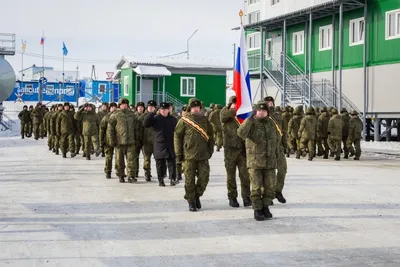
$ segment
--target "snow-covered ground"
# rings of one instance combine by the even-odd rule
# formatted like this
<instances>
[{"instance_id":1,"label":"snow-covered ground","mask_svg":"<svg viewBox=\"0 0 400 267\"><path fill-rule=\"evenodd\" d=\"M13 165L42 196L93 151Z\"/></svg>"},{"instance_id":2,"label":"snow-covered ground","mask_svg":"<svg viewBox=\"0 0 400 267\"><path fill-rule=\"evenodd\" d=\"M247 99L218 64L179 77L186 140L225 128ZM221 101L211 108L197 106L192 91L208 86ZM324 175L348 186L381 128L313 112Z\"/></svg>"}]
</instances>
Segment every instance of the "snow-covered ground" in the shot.
<instances>
[{"instance_id":1,"label":"snow-covered ground","mask_svg":"<svg viewBox=\"0 0 400 267\"><path fill-rule=\"evenodd\" d=\"M63 159L47 150L46 140L20 139L16 137L0 137L0 266L114 266L118 267L143 266L190 266L194 267L221 266L381 266L400 267L400 158L364 153L360 161L346 160L339 161L316 159L312 162L290 158L288 162L288 173L284 193L288 201L285 205L276 202L271 211L274 215L273 221L255 222L251 208L229 208L227 199L223 152L215 153L210 161L211 169L210 182L202 199L203 207L200 212L190 213L184 198L184 185L160 188L154 178L152 183L145 183L142 169L138 184L119 184L113 173L113 180L105 179L103 171L104 158L95 158L88 162L80 155L74 158Z\"/></svg>"}]
</instances>

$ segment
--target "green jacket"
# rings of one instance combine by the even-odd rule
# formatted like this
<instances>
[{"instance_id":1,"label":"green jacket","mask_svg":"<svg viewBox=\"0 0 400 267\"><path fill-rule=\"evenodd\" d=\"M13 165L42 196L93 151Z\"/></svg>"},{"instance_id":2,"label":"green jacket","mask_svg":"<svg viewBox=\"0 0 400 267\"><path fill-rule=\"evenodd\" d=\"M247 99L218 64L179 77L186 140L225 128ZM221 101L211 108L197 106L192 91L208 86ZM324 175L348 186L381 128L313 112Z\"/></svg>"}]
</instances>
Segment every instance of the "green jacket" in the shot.
<instances>
[{"instance_id":1,"label":"green jacket","mask_svg":"<svg viewBox=\"0 0 400 267\"><path fill-rule=\"evenodd\" d=\"M134 146L139 140L138 123L137 118L133 112L127 109L125 110L118 110L112 113L109 120L107 127L107 141L111 147L126 146Z\"/></svg>"},{"instance_id":2,"label":"green jacket","mask_svg":"<svg viewBox=\"0 0 400 267\"><path fill-rule=\"evenodd\" d=\"M243 149L245 146L244 140L240 138L237 134L237 129L238 129L240 125L236 118L236 111L232 109L228 109L228 107L224 107L221 111L220 115L220 119L222 124L223 138L223 146L226 147L230 147L234 148Z\"/></svg>"},{"instance_id":3,"label":"green jacket","mask_svg":"<svg viewBox=\"0 0 400 267\"><path fill-rule=\"evenodd\" d=\"M111 145L112 141L110 137L111 136L107 136L107 130L111 115L116 112L111 112L109 113L103 117L100 124L99 135L100 146L104 147L104 145L112 146Z\"/></svg>"},{"instance_id":4,"label":"green jacket","mask_svg":"<svg viewBox=\"0 0 400 267\"><path fill-rule=\"evenodd\" d=\"M21 122L21 124L23 124L31 122L30 113L28 110L22 110L18 115L18 117Z\"/></svg>"},{"instance_id":5,"label":"green jacket","mask_svg":"<svg viewBox=\"0 0 400 267\"><path fill-rule=\"evenodd\" d=\"M330 120L328 126L328 134L332 139L337 140L342 140L342 120L341 115L337 114L335 115L333 115Z\"/></svg>"},{"instance_id":6,"label":"green jacket","mask_svg":"<svg viewBox=\"0 0 400 267\"><path fill-rule=\"evenodd\" d=\"M342 134L343 138L344 138L348 137L349 133L349 125L350 117L348 113L346 112L341 114L342 120Z\"/></svg>"},{"instance_id":7,"label":"green jacket","mask_svg":"<svg viewBox=\"0 0 400 267\"><path fill-rule=\"evenodd\" d=\"M98 135L98 131L100 123L99 119L97 115L93 110L89 112L85 111L82 108L75 113L74 117L78 122L79 124L79 121L82 121L82 135L87 136L89 136Z\"/></svg>"},{"instance_id":8,"label":"green jacket","mask_svg":"<svg viewBox=\"0 0 400 267\"><path fill-rule=\"evenodd\" d=\"M222 131L222 129L220 117L221 109L216 108L215 110L210 113L209 118L209 120L213 128L214 133Z\"/></svg>"},{"instance_id":9,"label":"green jacket","mask_svg":"<svg viewBox=\"0 0 400 267\"><path fill-rule=\"evenodd\" d=\"M310 140L315 140L316 136L317 121L315 117L315 115L306 115L301 121L298 135L301 139Z\"/></svg>"},{"instance_id":10,"label":"green jacket","mask_svg":"<svg viewBox=\"0 0 400 267\"><path fill-rule=\"evenodd\" d=\"M56 131L57 135L63 135L74 134L75 131L74 126L74 115L72 111L63 110L57 117L56 124Z\"/></svg>"},{"instance_id":11,"label":"green jacket","mask_svg":"<svg viewBox=\"0 0 400 267\"><path fill-rule=\"evenodd\" d=\"M322 112L318 119L317 124L317 136L323 138L327 138L328 136L328 126L330 118L330 116L328 112L324 112L323 114Z\"/></svg>"},{"instance_id":12,"label":"green jacket","mask_svg":"<svg viewBox=\"0 0 400 267\"><path fill-rule=\"evenodd\" d=\"M103 111L101 110L97 112L97 115L99 119L99 122L101 122L104 117L108 114L110 113L107 111Z\"/></svg>"},{"instance_id":13,"label":"green jacket","mask_svg":"<svg viewBox=\"0 0 400 267\"><path fill-rule=\"evenodd\" d=\"M50 133L51 131L50 122L53 111L48 111L50 112L46 112L44 116L44 123L46 131Z\"/></svg>"},{"instance_id":14,"label":"green jacket","mask_svg":"<svg viewBox=\"0 0 400 267\"><path fill-rule=\"evenodd\" d=\"M351 117L349 122L349 126L348 139L352 142L356 140L360 140L362 136L363 126L363 124L360 118L358 116L356 117Z\"/></svg>"},{"instance_id":15,"label":"green jacket","mask_svg":"<svg viewBox=\"0 0 400 267\"><path fill-rule=\"evenodd\" d=\"M182 119L179 120L175 129L174 140L174 146L176 155L178 158L183 157L184 160L192 160L201 161L210 159L214 151L214 145L213 130L208 118L201 114L196 114L186 113L185 118L186 118L198 124L206 133L208 137L208 141L194 128L190 125L189 125Z\"/></svg>"},{"instance_id":16,"label":"green jacket","mask_svg":"<svg viewBox=\"0 0 400 267\"><path fill-rule=\"evenodd\" d=\"M268 117L261 119L255 119L251 117L245 120L237 130L238 136L245 140L246 145L247 167L250 169L275 169L277 166L277 160L280 154L280 136L277 130L275 123Z\"/></svg>"},{"instance_id":17,"label":"green jacket","mask_svg":"<svg viewBox=\"0 0 400 267\"><path fill-rule=\"evenodd\" d=\"M149 112L146 111L146 112L140 115L139 120L140 126L140 131L141 143L144 145L153 145L154 141L154 135L155 135L153 127L147 128L143 126L143 122L145 117L146 117Z\"/></svg>"},{"instance_id":18,"label":"green jacket","mask_svg":"<svg viewBox=\"0 0 400 267\"><path fill-rule=\"evenodd\" d=\"M55 110L57 111L54 111L50 118L50 124L51 134L53 135L57 135L57 119L58 117L61 112L62 111Z\"/></svg>"},{"instance_id":19,"label":"green jacket","mask_svg":"<svg viewBox=\"0 0 400 267\"><path fill-rule=\"evenodd\" d=\"M32 122L35 124L39 124L43 122L43 109L40 107L36 107L32 110L31 114Z\"/></svg>"},{"instance_id":20,"label":"green jacket","mask_svg":"<svg viewBox=\"0 0 400 267\"><path fill-rule=\"evenodd\" d=\"M289 122L291 118L291 114L288 112L283 112L282 117L283 121L282 122L282 130L284 134L287 134L288 132L288 128Z\"/></svg>"},{"instance_id":21,"label":"green jacket","mask_svg":"<svg viewBox=\"0 0 400 267\"><path fill-rule=\"evenodd\" d=\"M301 115L295 114L294 114L292 118L290 120L288 126L288 134L290 138L297 139L301 137L299 136L298 135L298 131L299 131L302 118Z\"/></svg>"}]
</instances>

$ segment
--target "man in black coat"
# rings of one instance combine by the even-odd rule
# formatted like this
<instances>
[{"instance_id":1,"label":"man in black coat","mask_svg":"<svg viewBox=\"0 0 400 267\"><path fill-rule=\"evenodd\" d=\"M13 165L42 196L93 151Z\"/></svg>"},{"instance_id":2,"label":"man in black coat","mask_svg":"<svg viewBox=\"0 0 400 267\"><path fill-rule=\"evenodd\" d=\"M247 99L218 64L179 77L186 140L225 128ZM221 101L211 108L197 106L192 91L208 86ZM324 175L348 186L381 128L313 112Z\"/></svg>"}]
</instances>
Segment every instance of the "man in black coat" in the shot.
<instances>
[{"instance_id":1,"label":"man in black coat","mask_svg":"<svg viewBox=\"0 0 400 267\"><path fill-rule=\"evenodd\" d=\"M153 112L148 114L145 118L143 122L144 127L148 128L153 127L155 134L154 139L153 154L156 161L157 173L159 182L159 186L165 187L164 178L164 174L166 173L167 163L170 182L170 186L175 186L177 182L176 179L176 157L174 149L174 131L177 123L177 119L169 114L169 104L164 102L160 103L160 108L157 113Z\"/></svg>"}]
</instances>

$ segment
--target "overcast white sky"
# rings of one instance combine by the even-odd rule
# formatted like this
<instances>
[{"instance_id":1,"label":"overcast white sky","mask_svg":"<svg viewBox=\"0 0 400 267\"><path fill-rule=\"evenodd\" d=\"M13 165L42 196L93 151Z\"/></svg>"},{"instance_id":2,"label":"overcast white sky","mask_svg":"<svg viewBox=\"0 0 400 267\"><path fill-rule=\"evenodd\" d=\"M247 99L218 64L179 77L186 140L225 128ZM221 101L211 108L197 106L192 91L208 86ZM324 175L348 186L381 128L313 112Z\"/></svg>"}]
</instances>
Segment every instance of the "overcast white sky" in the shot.
<instances>
[{"instance_id":1,"label":"overcast white sky","mask_svg":"<svg viewBox=\"0 0 400 267\"><path fill-rule=\"evenodd\" d=\"M209 58L220 59L231 65L233 58L233 43L238 42L239 32L230 29L239 25L238 11L243 7L243 0L131 0L32 0L1 0L0 32L15 33L17 40L17 50L21 51L21 39L27 40L27 52L42 54L40 40L43 30L46 36L45 49L45 55L62 57L62 41L66 43L69 53L65 63L65 70L75 70L78 64L82 76L90 76L92 64L68 62L68 58L73 58L93 60L114 60L108 63L95 63L98 77L104 79L106 71L114 71L115 65L122 55L145 56L161 56L186 51L186 39L198 28L197 34L192 38L190 48L191 58ZM17 53L15 57L6 57L17 73L21 68L21 55ZM24 68L33 64L41 66L41 58L24 56ZM45 59L45 66L52 66L56 69L62 70L62 61L57 61Z\"/></svg>"}]
</instances>

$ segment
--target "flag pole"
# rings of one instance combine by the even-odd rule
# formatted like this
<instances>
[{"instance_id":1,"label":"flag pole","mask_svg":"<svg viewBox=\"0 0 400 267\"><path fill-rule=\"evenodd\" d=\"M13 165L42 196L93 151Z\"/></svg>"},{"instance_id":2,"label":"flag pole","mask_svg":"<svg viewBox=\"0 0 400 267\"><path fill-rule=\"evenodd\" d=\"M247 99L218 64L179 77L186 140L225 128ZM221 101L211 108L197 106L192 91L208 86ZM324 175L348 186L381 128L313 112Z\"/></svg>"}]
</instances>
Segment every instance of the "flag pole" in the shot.
<instances>
[{"instance_id":1,"label":"flag pole","mask_svg":"<svg viewBox=\"0 0 400 267\"><path fill-rule=\"evenodd\" d=\"M63 89L65 89L65 81L64 66L64 59L65 55L64 54L65 54L63 50L63 73L62 71L63 80Z\"/></svg>"},{"instance_id":2,"label":"flag pole","mask_svg":"<svg viewBox=\"0 0 400 267\"><path fill-rule=\"evenodd\" d=\"M42 77L46 76L45 75L44 59L44 50L45 46L44 35L44 30L42 33L43 42L42 47Z\"/></svg>"}]
</instances>

